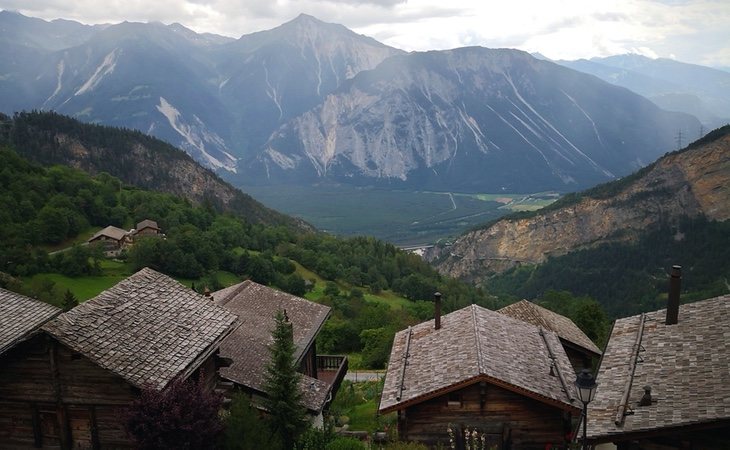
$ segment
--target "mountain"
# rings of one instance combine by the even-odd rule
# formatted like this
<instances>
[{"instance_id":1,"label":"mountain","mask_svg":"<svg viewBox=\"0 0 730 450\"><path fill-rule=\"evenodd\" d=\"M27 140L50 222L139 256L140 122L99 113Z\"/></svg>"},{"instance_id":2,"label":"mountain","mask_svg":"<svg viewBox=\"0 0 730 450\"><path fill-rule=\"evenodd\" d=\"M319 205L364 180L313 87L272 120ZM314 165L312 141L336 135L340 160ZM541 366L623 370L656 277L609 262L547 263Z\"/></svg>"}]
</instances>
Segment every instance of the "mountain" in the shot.
<instances>
[{"instance_id":1,"label":"mountain","mask_svg":"<svg viewBox=\"0 0 730 450\"><path fill-rule=\"evenodd\" d=\"M218 94L234 117L231 138L239 150L237 155L244 157L253 153L265 144L272 132L284 123L316 106L341 84L363 70L373 69L386 58L403 52L380 43L371 38L357 34L341 25L326 23L303 13L295 19L276 28L243 36L238 40L217 49Z\"/></svg>"},{"instance_id":2,"label":"mountain","mask_svg":"<svg viewBox=\"0 0 730 450\"><path fill-rule=\"evenodd\" d=\"M663 58L653 59L638 55L618 55L604 58L594 58L590 60L564 61L556 61L561 65L594 75L610 83L627 88L650 99L660 107L667 110L689 113L701 120L705 127L714 128L730 122L730 73L707 67L685 63ZM696 136L699 130L692 130L689 136Z\"/></svg>"},{"instance_id":3,"label":"mountain","mask_svg":"<svg viewBox=\"0 0 730 450\"><path fill-rule=\"evenodd\" d=\"M622 176L654 160L673 145L677 130L699 129L699 122L689 115L665 112L636 94L550 62L539 60L522 51L476 47L393 56L372 70L358 73L316 107L276 130L262 153L243 170L271 180L297 182L330 179L352 183L387 183L391 185L476 192L533 192L550 189L573 190Z\"/></svg>"},{"instance_id":4,"label":"mountain","mask_svg":"<svg viewBox=\"0 0 730 450\"><path fill-rule=\"evenodd\" d=\"M172 194L186 199L195 204L207 204L220 211L225 211L244 218L253 223L272 225L282 225L302 230L312 230L311 226L301 221L269 209L224 181L208 169L203 168L185 153L162 141L135 131L88 124L54 113L17 113L13 119L0 114L0 144L5 142L13 146L20 155L31 161L45 165L60 164L83 170L91 174L108 173L133 186Z\"/></svg>"},{"instance_id":5,"label":"mountain","mask_svg":"<svg viewBox=\"0 0 730 450\"><path fill-rule=\"evenodd\" d=\"M0 50L0 92L3 96L0 111L8 114L25 109L54 110L87 122L131 128L153 135L183 149L197 160L213 169L236 172L238 160L262 145L280 124L312 107L344 80L362 70L372 68L383 59L400 51L354 33L339 25L325 23L305 14L275 29L243 36L237 40L210 34L198 34L178 24L130 23L91 27L68 21L60 23L25 17L16 13L1 12L0 17L0 38L5 45ZM52 46L48 45L60 25L64 25L64 35ZM31 33L20 33L24 27L31 29Z\"/></svg>"},{"instance_id":6,"label":"mountain","mask_svg":"<svg viewBox=\"0 0 730 450\"><path fill-rule=\"evenodd\" d=\"M428 256L442 273L471 280L484 280L486 276L521 264L537 264L558 256L581 249L592 248L602 243L633 241L659 224L675 224L687 217L703 217L711 221L725 221L730 219L730 126L724 126L682 150L666 155L654 163L623 179L599 186L579 194L572 194L535 213L507 217L461 236L451 246L434 249ZM678 232L676 239L680 240L684 237Z\"/></svg>"}]
</instances>

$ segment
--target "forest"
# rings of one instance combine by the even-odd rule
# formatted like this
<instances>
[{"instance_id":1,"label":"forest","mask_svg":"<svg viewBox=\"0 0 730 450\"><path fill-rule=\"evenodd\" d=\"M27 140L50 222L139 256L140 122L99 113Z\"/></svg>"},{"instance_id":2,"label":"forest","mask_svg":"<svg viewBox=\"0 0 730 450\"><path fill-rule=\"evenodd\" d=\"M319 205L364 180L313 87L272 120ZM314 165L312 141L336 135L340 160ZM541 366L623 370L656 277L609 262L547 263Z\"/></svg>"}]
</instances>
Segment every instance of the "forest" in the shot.
<instances>
[{"instance_id":1,"label":"forest","mask_svg":"<svg viewBox=\"0 0 730 450\"><path fill-rule=\"evenodd\" d=\"M59 273L72 278L103 273L105 259L100 248L83 244L92 232L108 225L129 229L143 219L155 220L166 235L164 239L150 238L141 239L119 257L130 274L143 267L150 267L180 279L195 280L199 289L206 287L213 290L223 287L218 278L221 273L233 274L237 280L249 279L325 303L333 308L333 313L321 335L321 347L324 352L361 352L366 367L383 367L387 358L393 334L398 330L431 317L433 292L443 292L446 313L474 302L494 309L499 302L482 290L441 276L418 256L398 249L393 245L370 237L338 238L324 233L303 231L281 225L253 224L238 216L219 212L209 204L197 206L171 195L134 188L105 173L93 176L66 166L41 167L25 160L9 147L0 149L0 202L7 207L0 210L0 273L0 284L59 305L63 302L64 292L54 289L52 282L18 284L18 280L30 280L34 274ZM404 300L392 306L387 300L372 301L385 293Z\"/></svg>"},{"instance_id":2,"label":"forest","mask_svg":"<svg viewBox=\"0 0 730 450\"><path fill-rule=\"evenodd\" d=\"M542 265L517 267L488 280L486 285L490 293L517 299L539 297L548 290L565 290L579 296L587 296L597 300L611 317L623 317L665 307L669 268L676 264L683 266L682 301L687 302L709 298L727 293L730 276L730 261L727 257L727 250L730 246L730 222L710 221L701 216L692 218L686 217L675 223L664 222L649 230L635 241L606 243L596 247L577 251L558 257L551 257Z\"/></svg>"}]
</instances>

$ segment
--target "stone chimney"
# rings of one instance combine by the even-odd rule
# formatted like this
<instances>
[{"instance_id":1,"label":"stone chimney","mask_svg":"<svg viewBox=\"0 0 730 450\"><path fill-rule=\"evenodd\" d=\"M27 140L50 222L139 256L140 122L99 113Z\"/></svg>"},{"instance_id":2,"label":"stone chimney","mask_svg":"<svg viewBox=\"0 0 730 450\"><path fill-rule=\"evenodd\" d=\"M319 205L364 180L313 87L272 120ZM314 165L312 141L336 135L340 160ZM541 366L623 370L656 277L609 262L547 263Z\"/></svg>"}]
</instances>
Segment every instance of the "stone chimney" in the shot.
<instances>
[{"instance_id":1,"label":"stone chimney","mask_svg":"<svg viewBox=\"0 0 730 450\"><path fill-rule=\"evenodd\" d=\"M668 302L667 307L666 320L665 324L669 325L678 324L678 317L680 301L681 277L681 266L677 265L674 265L671 270L669 282Z\"/></svg>"},{"instance_id":2,"label":"stone chimney","mask_svg":"<svg viewBox=\"0 0 730 450\"><path fill-rule=\"evenodd\" d=\"M438 330L441 328L441 299L442 295L439 291L434 294L434 300L435 310L434 315L435 313L435 329Z\"/></svg>"}]
</instances>

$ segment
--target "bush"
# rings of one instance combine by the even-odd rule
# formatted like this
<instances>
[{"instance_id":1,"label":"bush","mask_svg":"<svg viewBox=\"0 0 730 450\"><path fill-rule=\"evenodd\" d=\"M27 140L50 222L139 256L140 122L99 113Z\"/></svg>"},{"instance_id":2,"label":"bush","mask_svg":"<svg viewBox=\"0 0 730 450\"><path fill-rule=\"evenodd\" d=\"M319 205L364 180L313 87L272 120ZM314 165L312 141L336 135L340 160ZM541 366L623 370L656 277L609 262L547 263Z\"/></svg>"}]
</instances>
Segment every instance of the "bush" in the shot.
<instances>
[{"instance_id":1,"label":"bush","mask_svg":"<svg viewBox=\"0 0 730 450\"><path fill-rule=\"evenodd\" d=\"M202 382L185 381L175 380L166 388L161 391L150 389L143 390L139 398L135 400L126 412L124 419L124 426L127 433L139 449L181 449L210 449L215 448L218 437L223 428L218 412L222 403L222 397L206 390Z\"/></svg>"}]
</instances>

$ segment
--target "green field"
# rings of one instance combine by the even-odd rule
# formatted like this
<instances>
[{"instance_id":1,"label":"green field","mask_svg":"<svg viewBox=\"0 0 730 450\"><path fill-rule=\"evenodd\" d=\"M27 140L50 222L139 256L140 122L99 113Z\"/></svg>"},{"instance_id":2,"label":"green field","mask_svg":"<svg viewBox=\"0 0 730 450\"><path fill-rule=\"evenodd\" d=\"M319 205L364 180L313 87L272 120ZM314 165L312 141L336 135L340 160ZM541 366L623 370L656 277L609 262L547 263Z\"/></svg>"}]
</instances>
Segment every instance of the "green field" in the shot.
<instances>
[{"instance_id":1,"label":"green field","mask_svg":"<svg viewBox=\"0 0 730 450\"><path fill-rule=\"evenodd\" d=\"M552 193L526 194L475 194L423 191L407 191L368 187L357 187L342 185L315 185L311 186L241 186L240 188L268 206L290 215L302 218L321 230L342 236L367 235L377 237L401 246L411 246L433 243L439 240L456 236L473 227L514 211L533 210L549 204L558 198L558 194Z\"/></svg>"}]
</instances>

